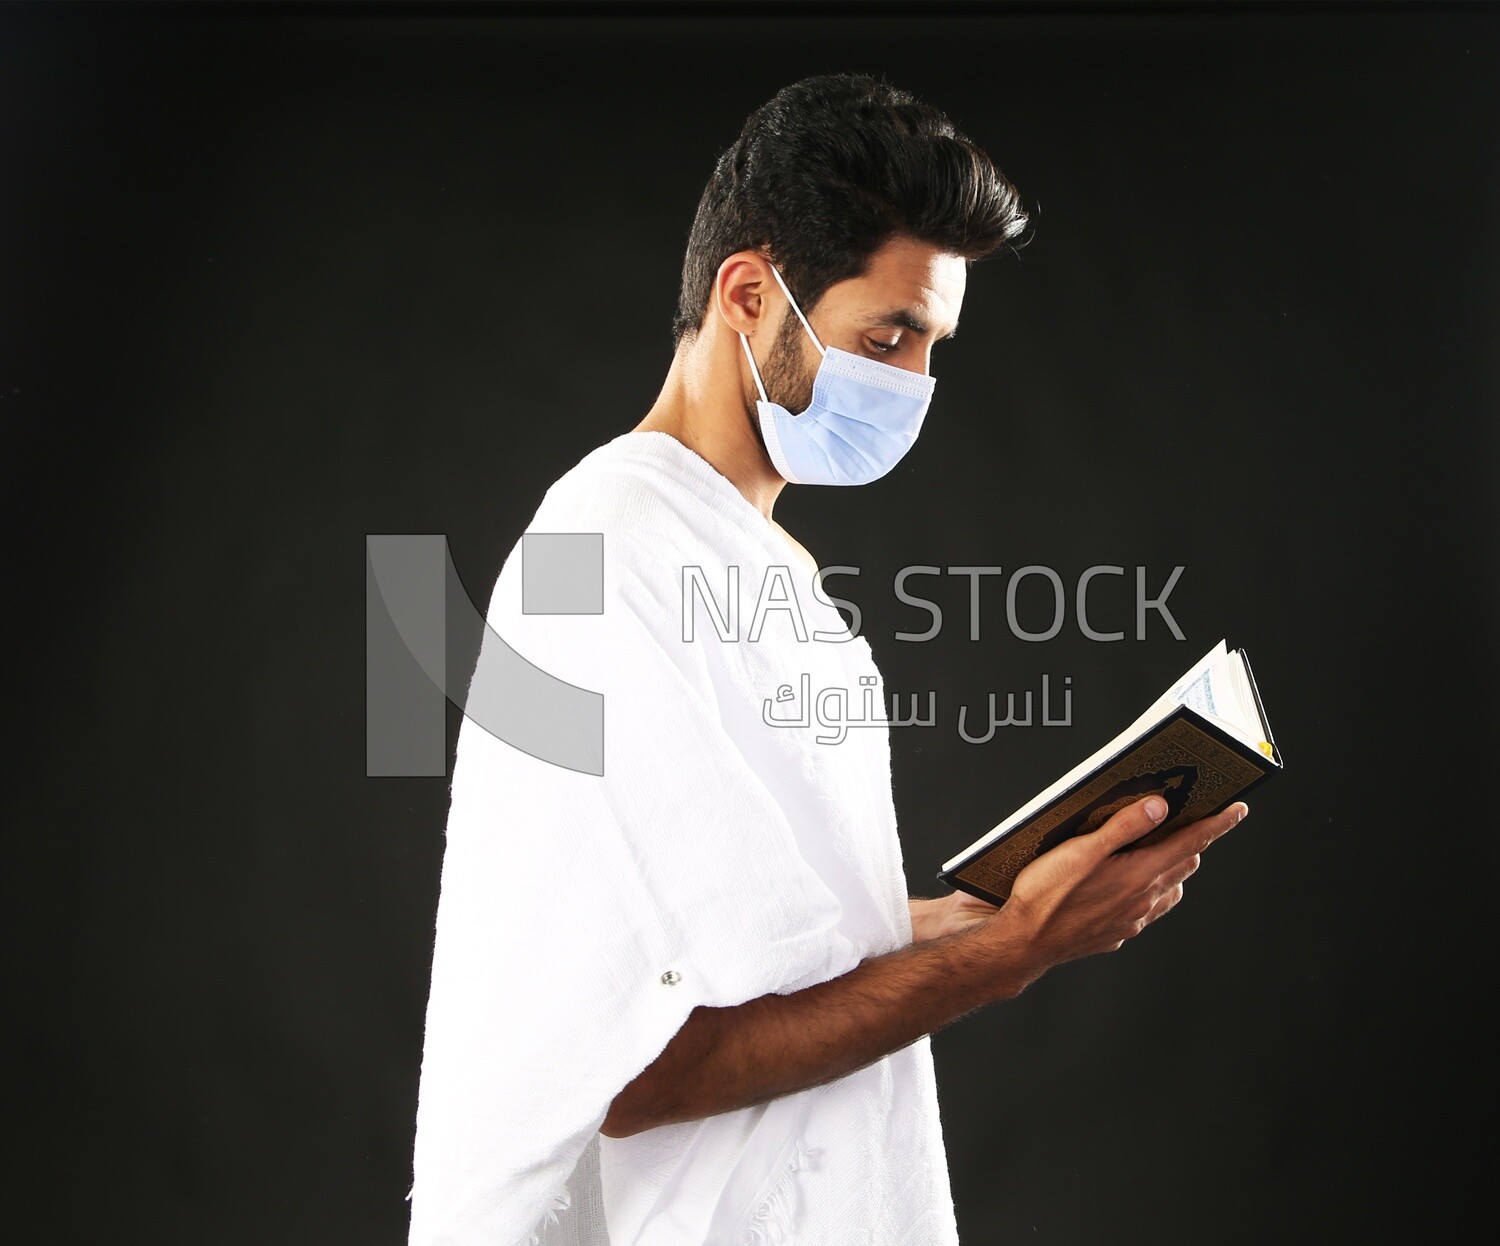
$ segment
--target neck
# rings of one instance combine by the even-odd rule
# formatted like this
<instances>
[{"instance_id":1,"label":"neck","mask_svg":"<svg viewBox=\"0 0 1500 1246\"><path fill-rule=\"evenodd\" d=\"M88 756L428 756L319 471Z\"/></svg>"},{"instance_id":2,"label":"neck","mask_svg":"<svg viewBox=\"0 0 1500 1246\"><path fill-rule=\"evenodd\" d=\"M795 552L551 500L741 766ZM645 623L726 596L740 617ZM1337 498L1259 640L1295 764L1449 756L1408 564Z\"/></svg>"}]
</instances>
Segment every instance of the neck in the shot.
<instances>
[{"instance_id":1,"label":"neck","mask_svg":"<svg viewBox=\"0 0 1500 1246\"><path fill-rule=\"evenodd\" d=\"M738 338L711 316L707 326L677 350L661 390L649 412L632 431L662 431L674 437L725 476L760 513L772 522L772 508L786 482L774 468L757 434L753 404L747 404L739 361L744 356Z\"/></svg>"}]
</instances>

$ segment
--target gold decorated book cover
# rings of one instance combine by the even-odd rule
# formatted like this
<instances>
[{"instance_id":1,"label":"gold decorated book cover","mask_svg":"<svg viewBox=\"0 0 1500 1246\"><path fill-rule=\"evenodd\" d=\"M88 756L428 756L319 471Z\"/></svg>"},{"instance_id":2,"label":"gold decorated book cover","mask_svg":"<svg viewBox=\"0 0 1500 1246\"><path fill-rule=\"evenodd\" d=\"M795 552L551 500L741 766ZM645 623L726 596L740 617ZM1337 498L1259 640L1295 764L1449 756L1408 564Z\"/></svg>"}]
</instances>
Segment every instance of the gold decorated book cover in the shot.
<instances>
[{"instance_id":1,"label":"gold decorated book cover","mask_svg":"<svg viewBox=\"0 0 1500 1246\"><path fill-rule=\"evenodd\" d=\"M1222 640L1131 726L941 867L938 879L996 905L1005 903L1019 872L1036 857L1073 836L1094 831L1119 810L1151 793L1166 799L1169 813L1160 825L1130 847L1140 848L1185 825L1220 811L1282 768L1282 759L1266 721L1264 708L1244 650L1228 650Z\"/></svg>"}]
</instances>

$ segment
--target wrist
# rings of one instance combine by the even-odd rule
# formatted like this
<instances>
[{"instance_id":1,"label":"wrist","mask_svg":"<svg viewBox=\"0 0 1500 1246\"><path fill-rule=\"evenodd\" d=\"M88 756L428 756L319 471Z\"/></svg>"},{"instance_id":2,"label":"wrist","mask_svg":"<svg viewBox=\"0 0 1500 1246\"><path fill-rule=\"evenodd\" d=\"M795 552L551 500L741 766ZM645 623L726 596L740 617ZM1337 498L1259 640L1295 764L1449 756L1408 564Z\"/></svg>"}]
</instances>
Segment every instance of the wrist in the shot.
<instances>
[{"instance_id":1,"label":"wrist","mask_svg":"<svg viewBox=\"0 0 1500 1246\"><path fill-rule=\"evenodd\" d=\"M922 943L950 932L951 896L938 899L915 897L909 898L913 943Z\"/></svg>"},{"instance_id":2,"label":"wrist","mask_svg":"<svg viewBox=\"0 0 1500 1246\"><path fill-rule=\"evenodd\" d=\"M1010 905L1005 905L980 923L964 928L961 938L972 940L977 957L990 968L990 983L994 999L1001 1000L1017 997L1032 983L1046 974L1050 967L1041 953L1034 932Z\"/></svg>"}]
</instances>

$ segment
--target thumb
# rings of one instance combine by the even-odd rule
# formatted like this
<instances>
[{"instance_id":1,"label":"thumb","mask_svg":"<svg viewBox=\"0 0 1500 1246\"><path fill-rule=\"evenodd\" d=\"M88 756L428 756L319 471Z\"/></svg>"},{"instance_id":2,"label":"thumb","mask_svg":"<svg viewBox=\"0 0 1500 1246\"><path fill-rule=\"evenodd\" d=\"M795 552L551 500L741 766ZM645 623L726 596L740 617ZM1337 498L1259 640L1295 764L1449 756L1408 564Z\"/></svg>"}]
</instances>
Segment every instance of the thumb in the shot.
<instances>
[{"instance_id":1,"label":"thumb","mask_svg":"<svg viewBox=\"0 0 1500 1246\"><path fill-rule=\"evenodd\" d=\"M1166 802L1160 796L1148 796L1126 807L1115 814L1090 836L1106 856L1142 837L1161 823L1167 812Z\"/></svg>"}]
</instances>

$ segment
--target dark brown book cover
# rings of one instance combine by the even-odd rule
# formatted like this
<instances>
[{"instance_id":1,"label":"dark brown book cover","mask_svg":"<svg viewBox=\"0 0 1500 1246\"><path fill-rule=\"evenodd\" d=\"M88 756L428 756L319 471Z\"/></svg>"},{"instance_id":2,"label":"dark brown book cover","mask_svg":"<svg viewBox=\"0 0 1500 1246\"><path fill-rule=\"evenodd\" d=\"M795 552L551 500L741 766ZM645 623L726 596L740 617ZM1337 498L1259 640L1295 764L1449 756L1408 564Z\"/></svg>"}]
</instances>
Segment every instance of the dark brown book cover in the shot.
<instances>
[{"instance_id":1,"label":"dark brown book cover","mask_svg":"<svg viewBox=\"0 0 1500 1246\"><path fill-rule=\"evenodd\" d=\"M1187 705L1181 705L1091 770L1044 807L989 844L979 848L938 873L939 880L999 906L1006 902L1017 874L1037 856L1070 837L1097 829L1118 810L1152 793L1167 800L1168 814L1162 824L1129 847L1136 848L1154 842L1181 826L1223 810L1283 766L1274 741L1269 741L1270 755L1245 744Z\"/></svg>"}]
</instances>

